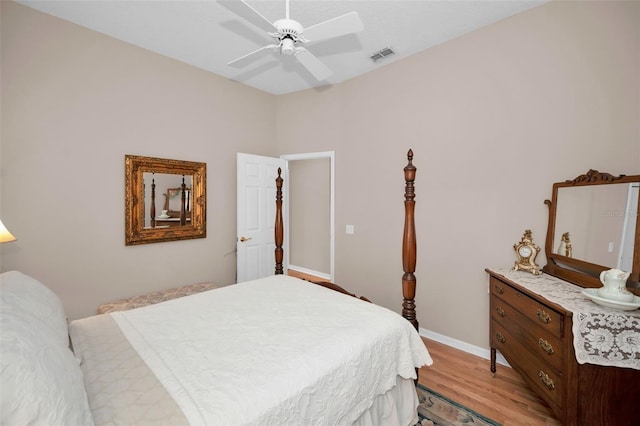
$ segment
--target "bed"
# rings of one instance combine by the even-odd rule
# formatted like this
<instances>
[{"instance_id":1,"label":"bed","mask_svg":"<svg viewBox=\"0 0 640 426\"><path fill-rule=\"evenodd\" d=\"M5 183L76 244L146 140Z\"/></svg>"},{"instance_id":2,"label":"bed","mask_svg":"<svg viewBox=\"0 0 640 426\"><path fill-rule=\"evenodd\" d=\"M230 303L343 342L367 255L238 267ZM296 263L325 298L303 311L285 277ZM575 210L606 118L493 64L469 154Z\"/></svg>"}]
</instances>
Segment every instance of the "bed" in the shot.
<instances>
[{"instance_id":1,"label":"bed","mask_svg":"<svg viewBox=\"0 0 640 426\"><path fill-rule=\"evenodd\" d=\"M403 316L354 296L336 284L308 282L282 274L282 238L281 189L277 197L276 228L276 275L131 310L89 317L67 323L59 298L45 286L34 279L14 270L1 275L1 319L2 381L0 401L2 424L108 425L205 425L312 425L411 425L417 422L416 368L433 363L416 330L415 303L415 235L413 219L415 167L409 150L409 163L405 169L405 232L403 244Z\"/></svg>"}]
</instances>

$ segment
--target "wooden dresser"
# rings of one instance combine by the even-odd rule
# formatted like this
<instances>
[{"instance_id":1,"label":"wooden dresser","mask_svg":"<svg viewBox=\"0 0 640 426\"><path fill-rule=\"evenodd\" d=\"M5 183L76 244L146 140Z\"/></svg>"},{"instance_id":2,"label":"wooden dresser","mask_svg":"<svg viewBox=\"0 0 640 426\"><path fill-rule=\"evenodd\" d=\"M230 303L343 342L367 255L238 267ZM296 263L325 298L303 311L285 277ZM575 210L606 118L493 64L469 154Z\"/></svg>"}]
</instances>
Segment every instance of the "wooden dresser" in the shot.
<instances>
[{"instance_id":1,"label":"wooden dresser","mask_svg":"<svg viewBox=\"0 0 640 426\"><path fill-rule=\"evenodd\" d=\"M533 291L517 281L520 274L531 275L522 272L502 274L499 270L487 269L490 278L490 328L491 372L496 373L496 350L500 351L512 367L521 374L526 383L549 405L563 425L617 425L640 425L640 369L599 365L588 363L579 364L576 358L573 337L573 312L547 299L543 291ZM640 368L640 358L627 360L628 364ZM545 274L547 281L556 280L567 286L576 287ZM639 315L637 310L633 315Z\"/></svg>"}]
</instances>

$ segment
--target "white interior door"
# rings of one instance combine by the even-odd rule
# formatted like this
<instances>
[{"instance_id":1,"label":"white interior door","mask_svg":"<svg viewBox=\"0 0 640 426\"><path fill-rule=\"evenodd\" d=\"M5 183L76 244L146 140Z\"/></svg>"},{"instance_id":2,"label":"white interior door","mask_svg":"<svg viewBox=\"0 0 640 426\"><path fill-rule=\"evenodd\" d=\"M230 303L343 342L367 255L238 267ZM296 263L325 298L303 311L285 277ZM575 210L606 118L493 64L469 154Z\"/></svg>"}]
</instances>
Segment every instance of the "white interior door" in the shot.
<instances>
[{"instance_id":1,"label":"white interior door","mask_svg":"<svg viewBox=\"0 0 640 426\"><path fill-rule=\"evenodd\" d=\"M281 167L283 179L285 178L286 160L277 158L238 153L237 158L237 282L241 282L260 278L275 274L275 260L274 256L275 244L274 228L275 218L275 202L277 169ZM283 212L287 210L283 207Z\"/></svg>"}]
</instances>

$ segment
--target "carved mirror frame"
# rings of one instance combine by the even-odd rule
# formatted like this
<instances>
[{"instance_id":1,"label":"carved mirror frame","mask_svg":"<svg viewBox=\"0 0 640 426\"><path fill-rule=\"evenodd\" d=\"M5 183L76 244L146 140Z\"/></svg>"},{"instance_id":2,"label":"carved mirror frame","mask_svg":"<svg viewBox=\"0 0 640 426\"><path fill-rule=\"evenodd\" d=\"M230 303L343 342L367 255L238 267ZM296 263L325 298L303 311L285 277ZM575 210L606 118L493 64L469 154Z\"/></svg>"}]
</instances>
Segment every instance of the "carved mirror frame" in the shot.
<instances>
[{"instance_id":1,"label":"carved mirror frame","mask_svg":"<svg viewBox=\"0 0 640 426\"><path fill-rule=\"evenodd\" d=\"M133 245L171 241L200 238L206 238L206 163L167 159L130 155L125 155L125 245ZM145 218L144 173L172 174L186 176L192 176L191 199L191 219L189 224L175 227L145 227Z\"/></svg>"},{"instance_id":2,"label":"carved mirror frame","mask_svg":"<svg viewBox=\"0 0 640 426\"><path fill-rule=\"evenodd\" d=\"M545 245L545 252L547 259L547 264L543 267L543 271L549 274L573 283L582 287L589 287L593 288L602 287L599 276L602 271L615 268L615 266L600 265L583 260L554 253L553 249L559 242L554 240L557 215L558 195L558 189L565 188L640 182L640 175L629 176L621 175L617 177L606 173L601 173L595 170L590 170L585 174L574 179L553 184L552 200L544 200L549 207L549 220ZM632 268L631 274L627 282L627 287L636 294L640 294L640 201L635 212L626 212L626 214L635 215L636 219Z\"/></svg>"}]
</instances>

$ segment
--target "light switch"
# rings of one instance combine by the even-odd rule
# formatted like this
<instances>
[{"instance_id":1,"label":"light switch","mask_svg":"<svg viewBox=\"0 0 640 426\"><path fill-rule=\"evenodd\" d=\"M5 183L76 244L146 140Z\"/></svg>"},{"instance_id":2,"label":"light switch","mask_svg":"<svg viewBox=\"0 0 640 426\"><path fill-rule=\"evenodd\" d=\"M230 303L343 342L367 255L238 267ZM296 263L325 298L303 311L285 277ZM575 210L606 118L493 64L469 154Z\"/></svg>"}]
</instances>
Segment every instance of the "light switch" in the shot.
<instances>
[{"instance_id":1,"label":"light switch","mask_svg":"<svg viewBox=\"0 0 640 426\"><path fill-rule=\"evenodd\" d=\"M346 234L353 235L354 233L354 225L346 225Z\"/></svg>"},{"instance_id":2,"label":"light switch","mask_svg":"<svg viewBox=\"0 0 640 426\"><path fill-rule=\"evenodd\" d=\"M613 242L609 242L608 247L608 252L611 253L613 252L614 248L614 244Z\"/></svg>"}]
</instances>

